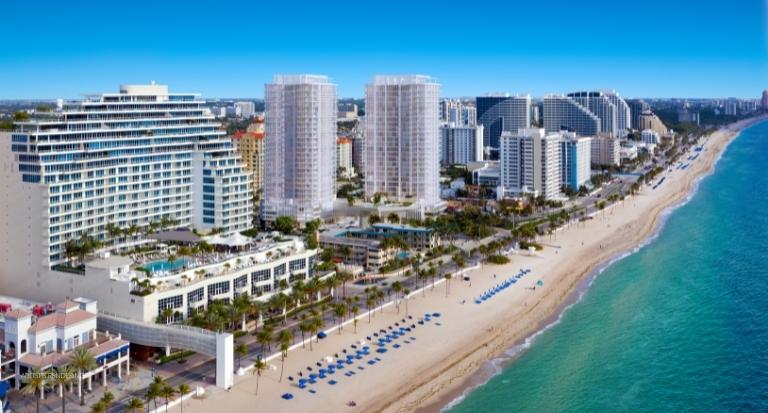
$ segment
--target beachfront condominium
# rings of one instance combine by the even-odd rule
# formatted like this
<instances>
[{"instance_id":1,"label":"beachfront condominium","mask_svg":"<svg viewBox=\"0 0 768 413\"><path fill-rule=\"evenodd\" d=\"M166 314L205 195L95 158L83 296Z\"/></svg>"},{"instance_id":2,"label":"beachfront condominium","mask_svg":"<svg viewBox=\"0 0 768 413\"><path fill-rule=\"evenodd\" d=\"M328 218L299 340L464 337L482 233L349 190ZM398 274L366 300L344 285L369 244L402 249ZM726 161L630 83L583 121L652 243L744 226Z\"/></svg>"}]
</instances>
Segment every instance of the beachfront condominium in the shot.
<instances>
[{"instance_id":1,"label":"beachfront condominium","mask_svg":"<svg viewBox=\"0 0 768 413\"><path fill-rule=\"evenodd\" d=\"M592 138L588 137L578 137L574 132L561 132L562 139L561 144L561 178L562 184L577 192L581 186L586 184L590 179L591 157L591 144Z\"/></svg>"},{"instance_id":2,"label":"beachfront condominium","mask_svg":"<svg viewBox=\"0 0 768 413\"><path fill-rule=\"evenodd\" d=\"M666 126L657 115L649 109L642 112L639 119L638 126L638 130L651 130L656 131L659 135L664 136L668 134L668 130Z\"/></svg>"},{"instance_id":3,"label":"beachfront condominium","mask_svg":"<svg viewBox=\"0 0 768 413\"><path fill-rule=\"evenodd\" d=\"M603 166L616 166L620 165L621 156L620 152L621 148L619 139L611 136L601 135L594 138L591 143L591 160L593 164Z\"/></svg>"},{"instance_id":4,"label":"beachfront condominium","mask_svg":"<svg viewBox=\"0 0 768 413\"><path fill-rule=\"evenodd\" d=\"M377 194L385 196L389 201L412 203L416 207L426 212L442 206L439 196L439 97L440 85L431 77L420 75L376 76L366 89L365 182L365 195L370 198Z\"/></svg>"},{"instance_id":5,"label":"beachfront condominium","mask_svg":"<svg viewBox=\"0 0 768 413\"><path fill-rule=\"evenodd\" d=\"M569 96L551 94L547 95L543 98L543 121L544 129L548 132L558 132L562 130L566 130L574 132L581 136L594 136L601 132L601 122L599 117L593 113L586 107L573 98Z\"/></svg>"},{"instance_id":6,"label":"beachfront condominium","mask_svg":"<svg viewBox=\"0 0 768 413\"><path fill-rule=\"evenodd\" d=\"M600 119L602 133L617 137L622 137L626 135L631 119L631 114L630 109L626 102L614 91L581 91L571 93L567 95L589 110Z\"/></svg>"},{"instance_id":7,"label":"beachfront condominium","mask_svg":"<svg viewBox=\"0 0 768 413\"><path fill-rule=\"evenodd\" d=\"M505 131L515 132L519 129L524 128L529 128L531 125L531 99L530 95L520 95L512 96L505 94L501 95L489 95L476 98L477 118L477 123L484 126L484 131L483 146L488 147L492 158L496 159L501 133Z\"/></svg>"},{"instance_id":8,"label":"beachfront condominium","mask_svg":"<svg viewBox=\"0 0 768 413\"><path fill-rule=\"evenodd\" d=\"M440 160L443 165L451 165L460 164L465 165L471 162L479 161L483 160L483 146L482 142L484 129L482 125L472 126L457 126L453 124L448 124L440 127Z\"/></svg>"},{"instance_id":9,"label":"beachfront condominium","mask_svg":"<svg viewBox=\"0 0 768 413\"><path fill-rule=\"evenodd\" d=\"M335 183L337 169L336 152L336 118L337 114L336 85L331 83L326 76L310 75L276 75L272 83L265 85L265 162L264 193L262 218L270 223L280 216L289 216L302 223L319 218L332 210L336 194Z\"/></svg>"},{"instance_id":10,"label":"beachfront condominium","mask_svg":"<svg viewBox=\"0 0 768 413\"><path fill-rule=\"evenodd\" d=\"M497 192L497 197L519 197L528 195L541 196L547 199L553 199L561 196L561 174L560 147L561 135L557 133L547 133L543 128L525 128L514 132L502 132L500 146L500 187Z\"/></svg>"},{"instance_id":11,"label":"beachfront condominium","mask_svg":"<svg viewBox=\"0 0 768 413\"><path fill-rule=\"evenodd\" d=\"M249 175L232 143L198 95L187 93L170 93L165 85L121 85L119 92L88 96L85 100L66 103L61 111L42 113L28 121L16 123L13 132L0 133L2 169L0 180L0 267L4 272L22 268L21 274L41 266L50 268L67 260L67 242L86 236L117 249L134 246L147 242L141 234L163 222L185 227L194 227L201 231L217 228L228 234L249 229L253 215ZM117 228L131 231L116 235Z\"/></svg>"}]
</instances>

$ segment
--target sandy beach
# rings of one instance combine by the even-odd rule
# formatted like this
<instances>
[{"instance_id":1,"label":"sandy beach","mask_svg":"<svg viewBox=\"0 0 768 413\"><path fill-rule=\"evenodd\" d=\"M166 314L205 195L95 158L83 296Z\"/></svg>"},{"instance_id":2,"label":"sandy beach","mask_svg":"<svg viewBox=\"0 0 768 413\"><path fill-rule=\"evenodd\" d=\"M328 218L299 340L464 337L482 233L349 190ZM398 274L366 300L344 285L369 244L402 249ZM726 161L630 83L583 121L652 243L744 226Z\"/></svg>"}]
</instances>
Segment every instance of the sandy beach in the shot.
<instances>
[{"instance_id":1,"label":"sandy beach","mask_svg":"<svg viewBox=\"0 0 768 413\"><path fill-rule=\"evenodd\" d=\"M489 264L468 272L472 283L454 279L447 295L445 282L414 295L406 303L411 320L406 318L406 304L388 306L371 318L361 316L355 335L353 325L346 325L340 333L335 331L309 348L290 351L285 361L283 381L279 382L281 363L279 359L269 360L272 368L262 374L256 396L256 377L249 374L235 378L235 386L229 391L208 387L205 399L190 399L183 404L187 412L230 411L249 409L278 412L436 412L480 379L476 374L486 363L535 332L555 316L580 282L602 264L623 253L634 249L658 227L662 212L685 199L691 192L698 178L710 171L725 147L742 129L766 118L762 117L735 123L703 139L704 148L699 157L685 170L676 169L662 174L664 182L655 189L644 185L639 194L596 214L592 220L571 224L551 236L541 237L546 249L533 256L515 254L509 264L500 266ZM396 324L417 326L388 345L386 353L376 353L372 344L371 354L303 390L294 385L301 369L306 378L308 365L317 370L316 362L347 349L379 330ZM474 298L517 273L522 267L532 270L512 285L480 304L476 304ZM417 321L427 313L440 313L420 326ZM280 398L283 393L293 394L291 401ZM372 365L367 363L376 357L381 360ZM353 370L355 375L344 375ZM356 406L347 406L353 400Z\"/></svg>"}]
</instances>

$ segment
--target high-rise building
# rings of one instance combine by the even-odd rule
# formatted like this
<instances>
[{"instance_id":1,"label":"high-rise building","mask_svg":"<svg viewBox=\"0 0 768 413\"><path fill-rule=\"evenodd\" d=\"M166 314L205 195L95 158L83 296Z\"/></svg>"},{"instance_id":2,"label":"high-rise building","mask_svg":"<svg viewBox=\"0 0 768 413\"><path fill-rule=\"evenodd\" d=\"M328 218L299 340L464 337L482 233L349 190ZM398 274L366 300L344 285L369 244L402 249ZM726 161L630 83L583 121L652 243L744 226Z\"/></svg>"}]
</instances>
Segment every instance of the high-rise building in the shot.
<instances>
[{"instance_id":1,"label":"high-rise building","mask_svg":"<svg viewBox=\"0 0 768 413\"><path fill-rule=\"evenodd\" d=\"M650 107L644 100L640 99L634 99L626 102L629 106L630 110L631 124L630 123L631 128L636 130L640 130L640 118L643 112L650 111Z\"/></svg>"},{"instance_id":2,"label":"high-rise building","mask_svg":"<svg viewBox=\"0 0 768 413\"><path fill-rule=\"evenodd\" d=\"M476 125L477 119L477 111L475 107L468 105L464 102L458 99L444 99L440 101L440 121L447 124L453 124L457 126L472 126Z\"/></svg>"},{"instance_id":3,"label":"high-rise building","mask_svg":"<svg viewBox=\"0 0 768 413\"><path fill-rule=\"evenodd\" d=\"M623 101L615 95L597 91L584 91L580 92L574 92L567 95L586 108L600 119L601 128L600 132L604 134L609 134L612 136L620 136L620 118L624 118L624 125L626 125L626 118L632 116L628 114L629 110L628 106L624 103L625 108L619 109L616 104L617 100ZM618 114L623 111L622 117ZM627 109L625 113L623 109Z\"/></svg>"},{"instance_id":4,"label":"high-rise building","mask_svg":"<svg viewBox=\"0 0 768 413\"><path fill-rule=\"evenodd\" d=\"M567 186L576 191L590 180L591 156L591 144L592 138L588 137L578 137L574 132L561 132L561 178L562 184Z\"/></svg>"},{"instance_id":5,"label":"high-rise building","mask_svg":"<svg viewBox=\"0 0 768 413\"><path fill-rule=\"evenodd\" d=\"M1 267L6 269L18 266L25 268L53 267L67 260L66 243L85 235L117 249L150 242L142 233L163 221L172 221L178 227L194 227L200 230L218 228L229 234L250 228L253 213L249 175L231 141L197 94L170 93L165 85L122 85L119 92L88 96L84 101L65 103L63 110L17 124L14 132L0 134L0 140L8 149L0 151L4 173L0 175L0 237ZM137 228L127 235L115 237L110 228Z\"/></svg>"},{"instance_id":6,"label":"high-rise building","mask_svg":"<svg viewBox=\"0 0 768 413\"><path fill-rule=\"evenodd\" d=\"M592 139L591 144L591 161L593 164L605 166L616 166L620 165L620 140L614 137L605 135L601 135Z\"/></svg>"},{"instance_id":7,"label":"high-rise building","mask_svg":"<svg viewBox=\"0 0 768 413\"><path fill-rule=\"evenodd\" d=\"M548 132L558 132L562 130L566 130L574 132L581 136L594 136L601 132L601 121L599 117L572 97L568 96L551 94L544 97L543 102L543 109L544 129Z\"/></svg>"},{"instance_id":8,"label":"high-rise building","mask_svg":"<svg viewBox=\"0 0 768 413\"><path fill-rule=\"evenodd\" d=\"M251 175L251 184L253 193L261 196L263 191L264 169L264 132L238 131L233 136L233 141L239 152L243 160L248 171Z\"/></svg>"},{"instance_id":9,"label":"high-rise building","mask_svg":"<svg viewBox=\"0 0 768 413\"><path fill-rule=\"evenodd\" d=\"M762 107L764 110L768 110L768 90L764 90L762 94Z\"/></svg>"},{"instance_id":10,"label":"high-rise building","mask_svg":"<svg viewBox=\"0 0 768 413\"><path fill-rule=\"evenodd\" d=\"M727 100L726 100L723 106L724 106L724 112L726 115L735 116L739 114L739 110L738 101L735 99L729 99Z\"/></svg>"},{"instance_id":11,"label":"high-rise building","mask_svg":"<svg viewBox=\"0 0 768 413\"><path fill-rule=\"evenodd\" d=\"M419 75L400 76L376 76L366 89L365 180L365 195L370 198L377 194L384 194L388 199L400 202L413 202L417 207L427 210L441 206L439 195L439 99L440 85L431 77Z\"/></svg>"},{"instance_id":12,"label":"high-rise building","mask_svg":"<svg viewBox=\"0 0 768 413\"><path fill-rule=\"evenodd\" d=\"M337 112L336 85L329 82L327 76L309 75L276 75L272 83L265 85L265 156L264 199L261 217L267 221L274 221L278 216L287 215L302 223L315 219L332 210L335 198L336 156L336 118Z\"/></svg>"},{"instance_id":13,"label":"high-rise building","mask_svg":"<svg viewBox=\"0 0 768 413\"><path fill-rule=\"evenodd\" d=\"M536 196L543 196L547 199L552 199L560 196L561 179L560 142L562 136L558 133L547 133L544 129L538 128L519 129L516 133L508 132L503 132L501 137L500 158L500 187L497 192L498 197L516 197L530 194Z\"/></svg>"},{"instance_id":14,"label":"high-rise building","mask_svg":"<svg viewBox=\"0 0 768 413\"><path fill-rule=\"evenodd\" d=\"M337 166L339 175L345 178L349 178L354 176L354 169L352 163L352 139L345 137L339 137L337 140Z\"/></svg>"},{"instance_id":15,"label":"high-rise building","mask_svg":"<svg viewBox=\"0 0 768 413\"><path fill-rule=\"evenodd\" d=\"M235 115L242 118L249 118L255 116L255 106L254 102L248 101L243 101L239 102L235 102L234 107Z\"/></svg>"},{"instance_id":16,"label":"high-rise building","mask_svg":"<svg viewBox=\"0 0 768 413\"><path fill-rule=\"evenodd\" d=\"M483 135L483 126L458 126L451 124L440 126L440 162L446 165L462 164L465 165L470 162L480 161L483 160L483 147L482 143Z\"/></svg>"},{"instance_id":17,"label":"high-rise building","mask_svg":"<svg viewBox=\"0 0 768 413\"><path fill-rule=\"evenodd\" d=\"M501 134L503 131L514 132L522 128L529 128L531 125L531 99L530 95L519 95L515 96L503 95L491 95L476 98L477 118L477 123L484 126L484 131L483 146L498 149Z\"/></svg>"}]
</instances>

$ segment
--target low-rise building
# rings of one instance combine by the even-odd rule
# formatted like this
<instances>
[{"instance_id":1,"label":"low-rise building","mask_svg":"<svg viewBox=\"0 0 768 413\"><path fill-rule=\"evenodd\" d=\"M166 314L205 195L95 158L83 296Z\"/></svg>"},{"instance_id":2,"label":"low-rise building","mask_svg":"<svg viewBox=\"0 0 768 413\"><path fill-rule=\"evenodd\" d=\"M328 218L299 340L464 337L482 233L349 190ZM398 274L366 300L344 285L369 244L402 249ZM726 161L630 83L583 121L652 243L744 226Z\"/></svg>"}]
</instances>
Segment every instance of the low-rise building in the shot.
<instances>
[{"instance_id":1,"label":"low-rise building","mask_svg":"<svg viewBox=\"0 0 768 413\"><path fill-rule=\"evenodd\" d=\"M641 131L641 141L644 143L649 144L658 145L660 141L660 137L659 133L653 130L648 129Z\"/></svg>"},{"instance_id":2,"label":"low-rise building","mask_svg":"<svg viewBox=\"0 0 768 413\"><path fill-rule=\"evenodd\" d=\"M494 187L494 188L500 185L500 176L499 161L483 161L481 162L472 162L467 165L467 169L472 175L472 184L477 185Z\"/></svg>"},{"instance_id":3,"label":"low-rise building","mask_svg":"<svg viewBox=\"0 0 768 413\"><path fill-rule=\"evenodd\" d=\"M388 262L394 258L397 250L393 248L384 248L381 241L377 239L370 239L347 236L348 231L346 230L325 234L321 234L319 239L320 247L324 249L330 249L336 259L340 260L346 264L356 265L364 268L369 271L377 271Z\"/></svg>"},{"instance_id":4,"label":"low-rise building","mask_svg":"<svg viewBox=\"0 0 768 413\"><path fill-rule=\"evenodd\" d=\"M81 377L90 391L93 379L100 377L104 385L109 375L121 378L125 366L125 373L130 374L130 343L118 335L97 331L97 301L81 298L72 300L67 300L37 315L24 309L14 309L4 314L0 326L0 381L13 381L16 388L20 387L24 375L33 369L44 371L65 366L70 363L70 357L74 350L81 348L86 349L96 361L96 365L92 370L84 372Z\"/></svg>"}]
</instances>

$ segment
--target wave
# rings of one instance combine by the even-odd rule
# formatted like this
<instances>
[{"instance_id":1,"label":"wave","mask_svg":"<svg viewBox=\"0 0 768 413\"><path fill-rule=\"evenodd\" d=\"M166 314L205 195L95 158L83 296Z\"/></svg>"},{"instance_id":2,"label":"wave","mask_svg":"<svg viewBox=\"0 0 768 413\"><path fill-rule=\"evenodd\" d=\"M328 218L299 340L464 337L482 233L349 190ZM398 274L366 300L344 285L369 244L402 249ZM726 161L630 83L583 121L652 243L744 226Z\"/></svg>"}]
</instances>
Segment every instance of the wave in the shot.
<instances>
[{"instance_id":1,"label":"wave","mask_svg":"<svg viewBox=\"0 0 768 413\"><path fill-rule=\"evenodd\" d=\"M735 136L726 143L716 157L708 171L692 179L692 187L681 200L669 206L659 213L658 222L653 231L636 246L628 251L621 252L601 264L586 277L569 296L555 318L526 337L522 342L511 347L505 351L499 356L487 362L483 368L483 380L476 384L468 387L459 395L450 401L440 409L441 413L446 412L461 403L469 394L485 385L492 379L502 373L505 367L526 350L532 347L537 338L560 323L568 310L580 303L598 276L615 263L636 253L657 239L666 225L673 212L688 204L699 191L702 180L714 174L716 167L733 141L741 135L741 130Z\"/></svg>"}]
</instances>

